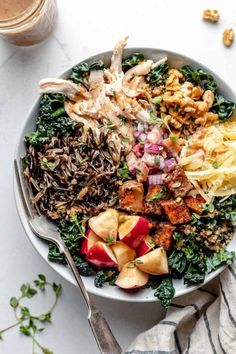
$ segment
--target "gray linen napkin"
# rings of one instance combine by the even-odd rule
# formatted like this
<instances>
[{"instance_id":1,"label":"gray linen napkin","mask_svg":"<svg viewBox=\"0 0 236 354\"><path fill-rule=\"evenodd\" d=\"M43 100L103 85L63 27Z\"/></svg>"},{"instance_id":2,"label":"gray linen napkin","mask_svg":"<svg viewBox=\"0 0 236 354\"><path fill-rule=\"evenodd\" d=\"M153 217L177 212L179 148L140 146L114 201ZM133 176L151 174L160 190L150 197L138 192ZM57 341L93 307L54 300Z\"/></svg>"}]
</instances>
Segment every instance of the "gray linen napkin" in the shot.
<instances>
[{"instance_id":1,"label":"gray linen napkin","mask_svg":"<svg viewBox=\"0 0 236 354\"><path fill-rule=\"evenodd\" d=\"M216 279L215 284L216 290L213 283L209 283L214 292L208 286L181 297L174 299L172 304L167 311L165 318L152 328L137 336L137 337L124 354L213 354L236 354L236 263L230 266Z\"/></svg>"}]
</instances>

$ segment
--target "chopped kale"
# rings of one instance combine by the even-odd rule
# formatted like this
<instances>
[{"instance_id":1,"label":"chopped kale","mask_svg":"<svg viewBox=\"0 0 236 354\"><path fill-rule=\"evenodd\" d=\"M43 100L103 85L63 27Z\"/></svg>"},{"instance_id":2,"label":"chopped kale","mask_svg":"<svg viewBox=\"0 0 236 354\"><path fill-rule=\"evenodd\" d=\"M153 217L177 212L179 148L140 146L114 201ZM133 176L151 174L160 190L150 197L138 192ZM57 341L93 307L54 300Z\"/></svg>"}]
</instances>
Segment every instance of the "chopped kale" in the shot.
<instances>
[{"instance_id":1,"label":"chopped kale","mask_svg":"<svg viewBox=\"0 0 236 354\"><path fill-rule=\"evenodd\" d=\"M205 90L210 90L215 93L217 89L217 85L212 75L205 72L201 69L194 70L191 66L187 65L186 65L179 69L182 73L184 76L186 81L192 82L194 85L198 85L202 86Z\"/></svg>"},{"instance_id":2,"label":"chopped kale","mask_svg":"<svg viewBox=\"0 0 236 354\"><path fill-rule=\"evenodd\" d=\"M117 270L109 270L103 271L105 270L101 270L96 273L96 275L94 281L95 286L99 288L103 287L103 285L107 282L109 282L110 285L114 285L115 282L117 277Z\"/></svg>"},{"instance_id":3,"label":"chopped kale","mask_svg":"<svg viewBox=\"0 0 236 354\"><path fill-rule=\"evenodd\" d=\"M169 265L171 268L172 275L176 278L181 278L183 274L187 267L187 260L185 255L184 252L175 249L171 254L168 260Z\"/></svg>"},{"instance_id":4,"label":"chopped kale","mask_svg":"<svg viewBox=\"0 0 236 354\"><path fill-rule=\"evenodd\" d=\"M222 249L218 252L213 254L206 258L206 262L207 272L209 273L216 269L220 266L226 264L230 264L234 261L235 257L235 252L232 251L230 252L225 249Z\"/></svg>"},{"instance_id":5,"label":"chopped kale","mask_svg":"<svg viewBox=\"0 0 236 354\"><path fill-rule=\"evenodd\" d=\"M79 220L78 215L72 215L69 221L62 218L59 221L58 226L58 230L65 244L69 250L74 260L79 271L82 276L88 276L94 274L93 267L86 262L80 254L80 247L81 241L84 236L84 228L82 224L82 220ZM49 246L48 260L59 263L66 264L65 258L60 253L58 249L55 245L51 244Z\"/></svg>"},{"instance_id":6,"label":"chopped kale","mask_svg":"<svg viewBox=\"0 0 236 354\"><path fill-rule=\"evenodd\" d=\"M132 55L122 61L122 70L125 72L131 68L135 66L140 63L140 62L144 60L144 55L140 53L133 53Z\"/></svg>"},{"instance_id":7,"label":"chopped kale","mask_svg":"<svg viewBox=\"0 0 236 354\"><path fill-rule=\"evenodd\" d=\"M153 68L147 76L147 79L146 79L148 83L153 86L157 86L164 85L168 76L167 72L168 72L169 67L168 64L164 63L159 65L158 66Z\"/></svg>"},{"instance_id":8,"label":"chopped kale","mask_svg":"<svg viewBox=\"0 0 236 354\"><path fill-rule=\"evenodd\" d=\"M39 109L39 114L36 123L36 130L27 136L25 137L30 144L35 145L39 145L43 144L48 141L50 137L59 135L63 136L71 134L75 128L75 122L71 120L67 114L64 109L64 104L66 97L61 94L46 94L41 97Z\"/></svg>"},{"instance_id":9,"label":"chopped kale","mask_svg":"<svg viewBox=\"0 0 236 354\"><path fill-rule=\"evenodd\" d=\"M216 95L215 101L211 109L211 111L218 114L220 121L224 121L232 115L234 111L236 106L234 102L231 101L224 98L223 96L219 95L217 97Z\"/></svg>"},{"instance_id":10,"label":"chopped kale","mask_svg":"<svg viewBox=\"0 0 236 354\"><path fill-rule=\"evenodd\" d=\"M171 303L175 293L175 290L173 286L172 280L169 278L164 278L161 283L156 289L154 293L154 296L158 298L160 302L162 307L166 309L170 306Z\"/></svg>"},{"instance_id":11,"label":"chopped kale","mask_svg":"<svg viewBox=\"0 0 236 354\"><path fill-rule=\"evenodd\" d=\"M74 82L77 84L84 84L84 76L87 74L92 70L103 70L105 67L104 63L100 60L98 61L96 61L90 64L86 63L79 64L75 66L72 68L72 72L69 78Z\"/></svg>"}]
</instances>

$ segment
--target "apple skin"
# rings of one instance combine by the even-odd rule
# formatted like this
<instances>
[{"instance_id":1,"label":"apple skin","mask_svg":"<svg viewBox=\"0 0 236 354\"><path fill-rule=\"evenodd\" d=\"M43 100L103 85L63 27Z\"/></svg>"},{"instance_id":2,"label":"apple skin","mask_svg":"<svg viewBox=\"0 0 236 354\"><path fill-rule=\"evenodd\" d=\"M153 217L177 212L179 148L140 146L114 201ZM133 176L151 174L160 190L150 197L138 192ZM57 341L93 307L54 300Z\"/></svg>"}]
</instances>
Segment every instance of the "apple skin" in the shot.
<instances>
[{"instance_id":1,"label":"apple skin","mask_svg":"<svg viewBox=\"0 0 236 354\"><path fill-rule=\"evenodd\" d=\"M82 239L81 248L81 254L87 254L89 250L96 242L101 241L101 237L100 239L91 229L88 229L85 234L85 236L83 240Z\"/></svg>"},{"instance_id":2,"label":"apple skin","mask_svg":"<svg viewBox=\"0 0 236 354\"><path fill-rule=\"evenodd\" d=\"M90 248L87 254L86 259L88 262L94 265L98 268L104 268L117 267L118 265L117 261L110 247L102 241L98 241Z\"/></svg>"},{"instance_id":3,"label":"apple skin","mask_svg":"<svg viewBox=\"0 0 236 354\"><path fill-rule=\"evenodd\" d=\"M105 241L112 237L113 241L116 241L118 228L118 214L117 210L113 209L108 209L105 211L100 213L96 216L90 218L89 222L89 226L96 235L97 235Z\"/></svg>"},{"instance_id":4,"label":"apple skin","mask_svg":"<svg viewBox=\"0 0 236 354\"><path fill-rule=\"evenodd\" d=\"M147 236L150 230L150 224L148 220L141 216L127 216L125 221L120 225L118 231L120 240L131 248L136 249L140 244L143 240L145 236Z\"/></svg>"},{"instance_id":5,"label":"apple skin","mask_svg":"<svg viewBox=\"0 0 236 354\"><path fill-rule=\"evenodd\" d=\"M121 288L124 289L133 289L142 287L146 285L149 279L149 275L148 274L141 271L137 268L133 262L128 262L128 263L124 265L121 271L116 280L115 284Z\"/></svg>"},{"instance_id":6,"label":"apple skin","mask_svg":"<svg viewBox=\"0 0 236 354\"><path fill-rule=\"evenodd\" d=\"M131 261L133 261L136 255L135 251L129 247L125 244L121 242L117 242L117 243L112 245L111 247L114 253L118 263L118 270L120 271L125 264Z\"/></svg>"},{"instance_id":7,"label":"apple skin","mask_svg":"<svg viewBox=\"0 0 236 354\"><path fill-rule=\"evenodd\" d=\"M155 244L153 238L151 236L147 235L143 240L140 245L136 248L136 253L138 257L140 257L145 254L152 250L155 246Z\"/></svg>"},{"instance_id":8,"label":"apple skin","mask_svg":"<svg viewBox=\"0 0 236 354\"><path fill-rule=\"evenodd\" d=\"M166 253L166 252L163 247L159 247L161 248L154 249L153 251L149 252L142 256L136 259L135 261L137 268L146 273L154 275L169 274L168 261Z\"/></svg>"}]
</instances>

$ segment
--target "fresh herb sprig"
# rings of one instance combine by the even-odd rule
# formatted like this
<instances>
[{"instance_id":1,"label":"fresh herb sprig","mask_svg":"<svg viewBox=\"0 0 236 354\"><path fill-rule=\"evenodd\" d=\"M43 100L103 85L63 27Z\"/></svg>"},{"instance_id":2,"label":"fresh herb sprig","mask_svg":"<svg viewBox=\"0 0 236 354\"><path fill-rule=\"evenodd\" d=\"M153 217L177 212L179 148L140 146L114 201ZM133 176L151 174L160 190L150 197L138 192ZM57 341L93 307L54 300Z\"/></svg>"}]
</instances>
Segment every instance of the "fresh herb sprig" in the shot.
<instances>
[{"instance_id":1,"label":"fresh herb sprig","mask_svg":"<svg viewBox=\"0 0 236 354\"><path fill-rule=\"evenodd\" d=\"M27 283L22 284L20 291L20 295L17 297L11 297L9 303L13 310L16 321L15 323L1 330L0 331L0 339L3 340L2 334L13 328L18 327L20 332L27 337L31 337L32 341L32 354L36 354L36 347L41 350L42 353L47 354L53 354L53 352L44 346L36 339L36 335L44 330L42 326L43 324L51 322L52 314L57 304L60 295L62 290L61 284L52 283L47 281L45 275L39 274L37 279L33 281L34 285ZM43 293L47 288L51 289L54 295L54 300L52 304L48 310L39 315L33 314L28 307L20 305L23 299L30 299L36 295L39 289Z\"/></svg>"}]
</instances>

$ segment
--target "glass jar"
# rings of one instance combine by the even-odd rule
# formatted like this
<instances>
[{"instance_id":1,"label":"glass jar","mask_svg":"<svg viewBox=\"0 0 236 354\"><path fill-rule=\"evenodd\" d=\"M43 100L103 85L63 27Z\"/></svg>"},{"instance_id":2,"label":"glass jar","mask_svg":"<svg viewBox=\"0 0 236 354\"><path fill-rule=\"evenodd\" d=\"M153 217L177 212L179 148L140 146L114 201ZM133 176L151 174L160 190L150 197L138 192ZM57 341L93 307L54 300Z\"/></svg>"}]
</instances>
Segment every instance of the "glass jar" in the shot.
<instances>
[{"instance_id":1,"label":"glass jar","mask_svg":"<svg viewBox=\"0 0 236 354\"><path fill-rule=\"evenodd\" d=\"M27 46L35 44L47 38L53 29L55 22L57 13L57 9L55 0L0 0L0 33L5 39L13 44L21 46Z\"/></svg>"}]
</instances>

